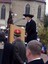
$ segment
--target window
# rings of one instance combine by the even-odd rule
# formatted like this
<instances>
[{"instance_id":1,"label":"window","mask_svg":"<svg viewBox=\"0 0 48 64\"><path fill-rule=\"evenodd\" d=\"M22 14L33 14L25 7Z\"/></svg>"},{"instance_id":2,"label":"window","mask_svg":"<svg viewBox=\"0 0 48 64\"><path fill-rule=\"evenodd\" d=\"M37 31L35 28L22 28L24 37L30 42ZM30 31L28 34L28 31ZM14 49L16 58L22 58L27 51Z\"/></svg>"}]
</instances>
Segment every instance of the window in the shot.
<instances>
[{"instance_id":1,"label":"window","mask_svg":"<svg viewBox=\"0 0 48 64\"><path fill-rule=\"evenodd\" d=\"M1 19L5 19L6 8L5 5L2 5L1 12Z\"/></svg>"},{"instance_id":2,"label":"window","mask_svg":"<svg viewBox=\"0 0 48 64\"><path fill-rule=\"evenodd\" d=\"M37 18L39 18L40 20L41 16L41 5L39 5L38 10Z\"/></svg>"},{"instance_id":3,"label":"window","mask_svg":"<svg viewBox=\"0 0 48 64\"><path fill-rule=\"evenodd\" d=\"M28 3L25 8L25 14L30 14L30 5Z\"/></svg>"}]
</instances>

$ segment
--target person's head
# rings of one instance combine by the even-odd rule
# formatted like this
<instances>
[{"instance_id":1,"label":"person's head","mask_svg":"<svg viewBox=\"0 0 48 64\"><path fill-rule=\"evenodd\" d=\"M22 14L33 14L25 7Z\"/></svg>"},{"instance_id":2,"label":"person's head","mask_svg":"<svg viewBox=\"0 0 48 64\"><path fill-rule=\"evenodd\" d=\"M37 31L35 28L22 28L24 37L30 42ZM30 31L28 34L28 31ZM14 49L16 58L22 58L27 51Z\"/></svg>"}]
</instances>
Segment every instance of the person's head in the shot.
<instances>
[{"instance_id":1,"label":"person's head","mask_svg":"<svg viewBox=\"0 0 48 64\"><path fill-rule=\"evenodd\" d=\"M29 20L33 18L27 16L26 18L25 16L25 20L29 21Z\"/></svg>"},{"instance_id":2,"label":"person's head","mask_svg":"<svg viewBox=\"0 0 48 64\"><path fill-rule=\"evenodd\" d=\"M21 38L21 31L19 29L15 29L14 34L14 38L15 40L19 38Z\"/></svg>"},{"instance_id":3,"label":"person's head","mask_svg":"<svg viewBox=\"0 0 48 64\"><path fill-rule=\"evenodd\" d=\"M26 17L25 18L28 22L31 18L32 20L32 17L34 17L34 15L28 14L24 14L22 15Z\"/></svg>"},{"instance_id":4,"label":"person's head","mask_svg":"<svg viewBox=\"0 0 48 64\"><path fill-rule=\"evenodd\" d=\"M0 34L0 42L4 42L5 44L5 35L2 31Z\"/></svg>"},{"instance_id":5,"label":"person's head","mask_svg":"<svg viewBox=\"0 0 48 64\"><path fill-rule=\"evenodd\" d=\"M27 45L26 52L26 56L28 60L32 58L34 58L40 56L42 47L42 44L36 40L34 40L30 41Z\"/></svg>"}]
</instances>

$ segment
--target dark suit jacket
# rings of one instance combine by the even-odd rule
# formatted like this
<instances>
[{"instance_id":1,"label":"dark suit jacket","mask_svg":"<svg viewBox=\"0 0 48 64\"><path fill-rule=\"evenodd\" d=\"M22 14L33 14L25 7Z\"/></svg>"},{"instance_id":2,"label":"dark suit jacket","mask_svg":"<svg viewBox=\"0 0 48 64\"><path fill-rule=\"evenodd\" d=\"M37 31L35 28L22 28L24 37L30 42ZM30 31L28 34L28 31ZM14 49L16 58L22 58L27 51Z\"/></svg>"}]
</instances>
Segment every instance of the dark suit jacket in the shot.
<instances>
[{"instance_id":1,"label":"dark suit jacket","mask_svg":"<svg viewBox=\"0 0 48 64\"><path fill-rule=\"evenodd\" d=\"M37 59L39 60L35 60L28 63L26 64L44 64L43 60L41 59Z\"/></svg>"},{"instance_id":2,"label":"dark suit jacket","mask_svg":"<svg viewBox=\"0 0 48 64\"><path fill-rule=\"evenodd\" d=\"M9 43L5 43L4 46L3 55L2 60L2 64L12 64L13 58L13 46Z\"/></svg>"},{"instance_id":3,"label":"dark suit jacket","mask_svg":"<svg viewBox=\"0 0 48 64\"><path fill-rule=\"evenodd\" d=\"M27 32L26 42L30 42L28 41L33 40L37 39L36 27L36 24L34 20L29 21L31 22L27 22L26 27L26 34Z\"/></svg>"},{"instance_id":4,"label":"dark suit jacket","mask_svg":"<svg viewBox=\"0 0 48 64\"><path fill-rule=\"evenodd\" d=\"M16 55L14 49L15 49L13 45L9 43L5 43L4 46L3 54L2 59L2 64L23 64L20 60L19 56L18 56L16 52Z\"/></svg>"},{"instance_id":5,"label":"dark suit jacket","mask_svg":"<svg viewBox=\"0 0 48 64\"><path fill-rule=\"evenodd\" d=\"M47 62L44 64L48 64L48 60Z\"/></svg>"},{"instance_id":6,"label":"dark suit jacket","mask_svg":"<svg viewBox=\"0 0 48 64\"><path fill-rule=\"evenodd\" d=\"M9 43L5 43L4 46L4 48L2 60L2 64L21 64L19 58L18 60L18 56L14 53L14 46L13 45ZM14 58L14 56L15 56L15 57Z\"/></svg>"},{"instance_id":7,"label":"dark suit jacket","mask_svg":"<svg viewBox=\"0 0 48 64\"><path fill-rule=\"evenodd\" d=\"M24 63L26 59L26 48L24 42L20 39L18 39L14 41L13 44L15 48L14 50L15 54L19 56Z\"/></svg>"}]
</instances>

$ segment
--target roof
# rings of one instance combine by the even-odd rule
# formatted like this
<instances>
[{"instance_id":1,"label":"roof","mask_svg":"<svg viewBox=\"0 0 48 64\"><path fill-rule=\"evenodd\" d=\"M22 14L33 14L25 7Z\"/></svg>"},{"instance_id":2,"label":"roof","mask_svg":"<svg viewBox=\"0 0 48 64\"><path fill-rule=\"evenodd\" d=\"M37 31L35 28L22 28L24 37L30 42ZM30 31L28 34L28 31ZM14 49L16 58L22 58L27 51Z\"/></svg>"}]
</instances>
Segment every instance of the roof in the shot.
<instances>
[{"instance_id":1,"label":"roof","mask_svg":"<svg viewBox=\"0 0 48 64\"><path fill-rule=\"evenodd\" d=\"M42 3L46 3L46 0L11 0L14 1L34 1Z\"/></svg>"},{"instance_id":2,"label":"roof","mask_svg":"<svg viewBox=\"0 0 48 64\"><path fill-rule=\"evenodd\" d=\"M45 0L36 0L39 1L45 2Z\"/></svg>"},{"instance_id":3,"label":"roof","mask_svg":"<svg viewBox=\"0 0 48 64\"><path fill-rule=\"evenodd\" d=\"M1 3L11 3L11 0L0 0Z\"/></svg>"},{"instance_id":4,"label":"roof","mask_svg":"<svg viewBox=\"0 0 48 64\"><path fill-rule=\"evenodd\" d=\"M45 0L36 0L36 1L45 3L47 1Z\"/></svg>"},{"instance_id":5,"label":"roof","mask_svg":"<svg viewBox=\"0 0 48 64\"><path fill-rule=\"evenodd\" d=\"M25 0L24 1L35 1L39 2L46 3L46 0ZM0 0L1 3L11 3L11 1L12 0ZM13 0L12 1L18 1L18 0ZM23 1L23 0L20 0L19 1L22 1Z\"/></svg>"}]
</instances>

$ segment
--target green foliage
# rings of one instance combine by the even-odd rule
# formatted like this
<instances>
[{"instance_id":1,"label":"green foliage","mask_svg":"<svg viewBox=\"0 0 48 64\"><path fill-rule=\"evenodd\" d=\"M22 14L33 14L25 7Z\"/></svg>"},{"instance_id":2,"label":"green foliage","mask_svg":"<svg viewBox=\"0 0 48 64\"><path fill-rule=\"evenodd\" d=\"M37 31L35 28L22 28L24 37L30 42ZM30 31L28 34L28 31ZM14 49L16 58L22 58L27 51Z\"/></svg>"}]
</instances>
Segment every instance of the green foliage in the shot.
<instances>
[{"instance_id":1,"label":"green foliage","mask_svg":"<svg viewBox=\"0 0 48 64\"><path fill-rule=\"evenodd\" d=\"M45 16L43 24L44 26L41 25L39 29L38 34L42 43L45 43L43 44L48 45L48 16Z\"/></svg>"},{"instance_id":2,"label":"green foliage","mask_svg":"<svg viewBox=\"0 0 48 64\"><path fill-rule=\"evenodd\" d=\"M47 32L44 28L44 30L41 30L41 33L40 31L39 36L41 40L41 42L47 45L48 45L48 30Z\"/></svg>"},{"instance_id":3,"label":"green foliage","mask_svg":"<svg viewBox=\"0 0 48 64\"><path fill-rule=\"evenodd\" d=\"M45 15L44 20L44 27L48 27L48 16Z\"/></svg>"}]
</instances>

